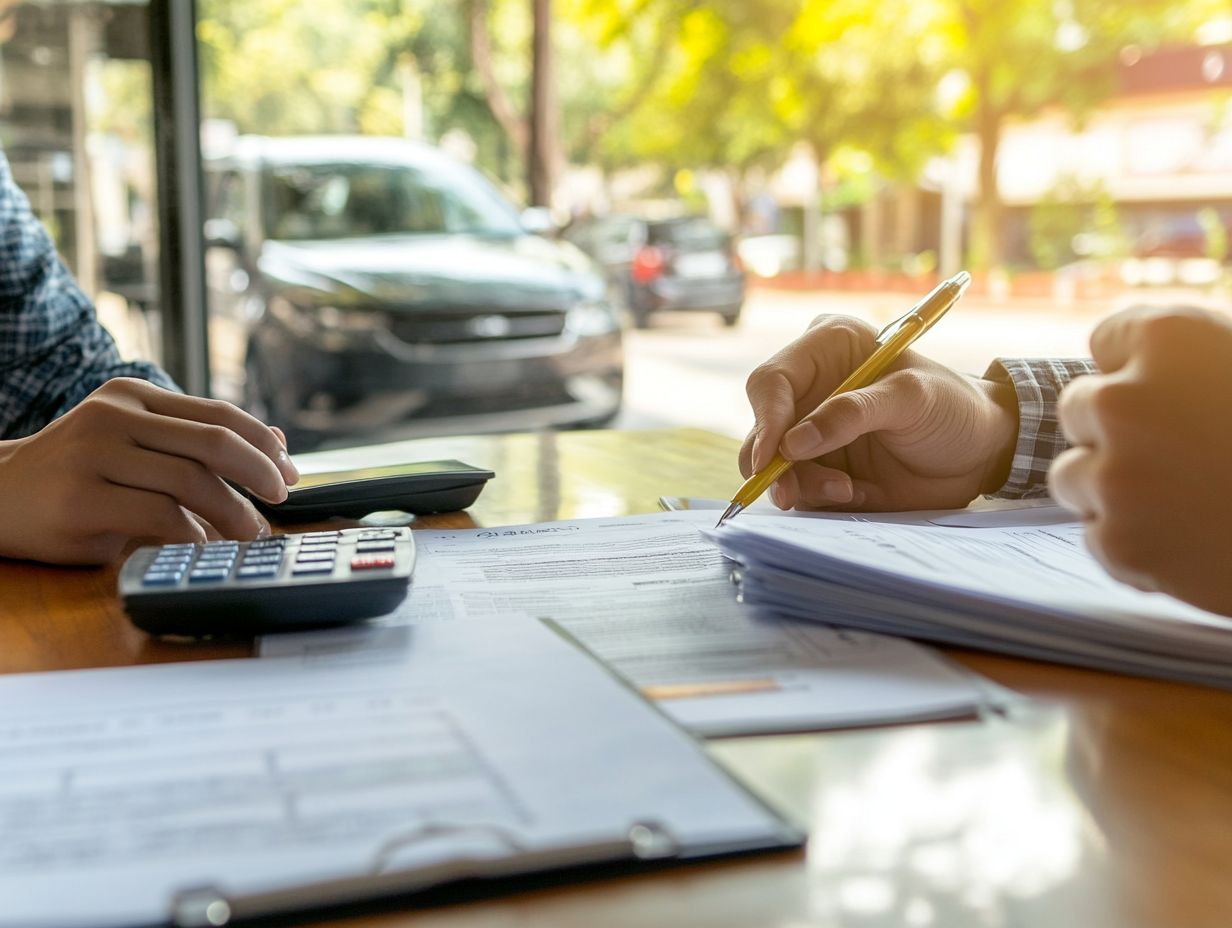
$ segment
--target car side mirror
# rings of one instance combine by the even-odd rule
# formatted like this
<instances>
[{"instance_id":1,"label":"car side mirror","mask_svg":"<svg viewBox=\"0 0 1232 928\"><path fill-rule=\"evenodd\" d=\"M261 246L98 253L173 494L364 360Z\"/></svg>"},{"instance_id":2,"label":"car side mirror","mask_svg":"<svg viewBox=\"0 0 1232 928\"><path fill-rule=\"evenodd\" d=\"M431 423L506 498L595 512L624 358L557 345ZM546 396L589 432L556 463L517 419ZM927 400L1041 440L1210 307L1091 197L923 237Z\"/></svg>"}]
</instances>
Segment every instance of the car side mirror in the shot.
<instances>
[{"instance_id":1,"label":"car side mirror","mask_svg":"<svg viewBox=\"0 0 1232 928\"><path fill-rule=\"evenodd\" d=\"M556 233L557 227L549 209L544 207L529 207L521 212L521 223L526 232L536 235L552 235Z\"/></svg>"},{"instance_id":2,"label":"car side mirror","mask_svg":"<svg viewBox=\"0 0 1232 928\"><path fill-rule=\"evenodd\" d=\"M243 235L236 223L231 220L223 218L212 218L205 221L203 231L204 243L207 248L226 248L238 252L242 250L243 242Z\"/></svg>"}]
</instances>

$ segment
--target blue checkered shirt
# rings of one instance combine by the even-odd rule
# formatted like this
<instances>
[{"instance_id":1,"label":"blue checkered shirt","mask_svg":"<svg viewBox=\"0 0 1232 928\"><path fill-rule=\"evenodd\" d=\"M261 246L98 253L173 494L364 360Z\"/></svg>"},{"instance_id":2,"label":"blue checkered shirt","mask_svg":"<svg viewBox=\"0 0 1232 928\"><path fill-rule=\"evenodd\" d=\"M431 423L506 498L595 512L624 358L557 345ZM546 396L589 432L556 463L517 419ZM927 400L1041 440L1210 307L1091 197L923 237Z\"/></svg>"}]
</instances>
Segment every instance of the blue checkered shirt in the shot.
<instances>
[{"instance_id":1,"label":"blue checkered shirt","mask_svg":"<svg viewBox=\"0 0 1232 928\"><path fill-rule=\"evenodd\" d=\"M57 254L50 237L32 213L26 196L15 186L7 159L0 151L0 439L18 438L35 432L71 408L108 379L121 376L139 377L175 390L173 381L155 365L143 362L122 362L110 334L98 322L92 304L79 288Z\"/></svg>"},{"instance_id":2,"label":"blue checkered shirt","mask_svg":"<svg viewBox=\"0 0 1232 928\"><path fill-rule=\"evenodd\" d=\"M1088 359L1006 359L995 360L984 376L989 379L1014 384L1019 408L1019 430L1009 479L995 495L1002 498L1025 498L1047 495L1046 478L1050 462L1069 446L1058 424L1056 405L1062 388L1076 377L1097 372L1094 362Z\"/></svg>"}]
</instances>

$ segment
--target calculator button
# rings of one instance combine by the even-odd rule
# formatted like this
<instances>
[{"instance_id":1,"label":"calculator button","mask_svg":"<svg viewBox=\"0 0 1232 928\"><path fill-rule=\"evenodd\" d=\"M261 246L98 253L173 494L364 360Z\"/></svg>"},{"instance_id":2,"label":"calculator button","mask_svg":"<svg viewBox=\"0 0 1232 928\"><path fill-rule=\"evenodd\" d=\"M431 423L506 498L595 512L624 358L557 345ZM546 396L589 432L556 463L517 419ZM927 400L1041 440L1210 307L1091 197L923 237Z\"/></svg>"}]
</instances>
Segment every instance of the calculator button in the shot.
<instances>
[{"instance_id":1,"label":"calculator button","mask_svg":"<svg viewBox=\"0 0 1232 928\"><path fill-rule=\"evenodd\" d=\"M303 537L304 541L315 539L337 539L341 533L337 531L326 531L324 532L314 532L305 534Z\"/></svg>"},{"instance_id":2,"label":"calculator button","mask_svg":"<svg viewBox=\"0 0 1232 928\"><path fill-rule=\"evenodd\" d=\"M194 583L217 582L223 581L227 578L229 571L224 569L218 569L208 568L206 569L194 569L189 575L189 582Z\"/></svg>"},{"instance_id":3,"label":"calculator button","mask_svg":"<svg viewBox=\"0 0 1232 928\"><path fill-rule=\"evenodd\" d=\"M363 553L386 552L392 552L396 550L396 544L392 541L360 541L356 546L356 551Z\"/></svg>"},{"instance_id":4,"label":"calculator button","mask_svg":"<svg viewBox=\"0 0 1232 928\"><path fill-rule=\"evenodd\" d=\"M147 587L160 586L173 586L179 583L183 573L176 573L164 571L150 571L142 576L142 585Z\"/></svg>"},{"instance_id":5,"label":"calculator button","mask_svg":"<svg viewBox=\"0 0 1232 928\"><path fill-rule=\"evenodd\" d=\"M391 555L366 555L352 558L350 564L352 570L388 569L395 567L395 558Z\"/></svg>"},{"instance_id":6,"label":"calculator button","mask_svg":"<svg viewBox=\"0 0 1232 928\"><path fill-rule=\"evenodd\" d=\"M335 552L332 550L324 550L316 551L310 550L302 551L296 556L297 563L316 562L320 562L327 561L332 563L335 558Z\"/></svg>"},{"instance_id":7,"label":"calculator button","mask_svg":"<svg viewBox=\"0 0 1232 928\"><path fill-rule=\"evenodd\" d=\"M255 553L249 553L240 563L244 566L257 565L278 564L284 559L280 553L265 553L257 552Z\"/></svg>"},{"instance_id":8,"label":"calculator button","mask_svg":"<svg viewBox=\"0 0 1232 928\"><path fill-rule=\"evenodd\" d=\"M253 564L241 566L237 572L238 579L259 579L276 577L278 572L278 565L276 564Z\"/></svg>"},{"instance_id":9,"label":"calculator button","mask_svg":"<svg viewBox=\"0 0 1232 928\"><path fill-rule=\"evenodd\" d=\"M296 563L293 568L293 574L297 576L317 574L325 574L332 573L334 566L332 559L330 562L322 562L318 561L303 563Z\"/></svg>"}]
</instances>

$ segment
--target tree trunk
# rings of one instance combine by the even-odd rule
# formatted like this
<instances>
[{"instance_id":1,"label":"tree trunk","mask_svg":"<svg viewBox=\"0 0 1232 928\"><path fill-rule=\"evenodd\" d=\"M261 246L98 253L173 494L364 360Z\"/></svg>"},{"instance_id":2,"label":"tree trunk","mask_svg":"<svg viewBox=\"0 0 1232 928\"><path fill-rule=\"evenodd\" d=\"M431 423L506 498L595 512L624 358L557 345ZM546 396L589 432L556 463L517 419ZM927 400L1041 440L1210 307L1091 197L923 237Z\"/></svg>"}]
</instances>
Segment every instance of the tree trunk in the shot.
<instances>
[{"instance_id":1,"label":"tree trunk","mask_svg":"<svg viewBox=\"0 0 1232 928\"><path fill-rule=\"evenodd\" d=\"M527 171L530 203L535 206L551 206L553 185L557 158L554 142L557 136L552 88L551 0L531 0L533 18L531 95L530 104L530 126Z\"/></svg>"},{"instance_id":2,"label":"tree trunk","mask_svg":"<svg viewBox=\"0 0 1232 928\"><path fill-rule=\"evenodd\" d=\"M981 87L976 114L976 129L980 148L978 173L979 195L971 247L971 263L974 268L987 271L1001 268L1004 258L1003 251L1002 206L997 179L997 158L1004 117L1002 112L987 99L988 89Z\"/></svg>"},{"instance_id":3,"label":"tree trunk","mask_svg":"<svg viewBox=\"0 0 1232 928\"><path fill-rule=\"evenodd\" d=\"M484 88L486 102L494 117L521 157L527 156L529 134L527 122L516 110L502 86L496 78L492 58L491 38L488 27L488 0L470 0L470 50L472 62Z\"/></svg>"}]
</instances>

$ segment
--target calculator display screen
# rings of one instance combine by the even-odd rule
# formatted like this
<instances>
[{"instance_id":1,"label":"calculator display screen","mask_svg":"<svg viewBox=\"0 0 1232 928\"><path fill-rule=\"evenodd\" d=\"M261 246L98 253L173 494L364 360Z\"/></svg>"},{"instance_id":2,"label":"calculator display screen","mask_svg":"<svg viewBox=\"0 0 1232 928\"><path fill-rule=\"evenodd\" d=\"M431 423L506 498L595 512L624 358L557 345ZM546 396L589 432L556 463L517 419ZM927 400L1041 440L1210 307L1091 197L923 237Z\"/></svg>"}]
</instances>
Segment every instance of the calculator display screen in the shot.
<instances>
[{"instance_id":1,"label":"calculator display screen","mask_svg":"<svg viewBox=\"0 0 1232 928\"><path fill-rule=\"evenodd\" d=\"M434 474L465 473L474 472L476 469L456 461L429 461L362 468L313 474L302 475L291 491L334 484L407 476L421 476Z\"/></svg>"}]
</instances>

